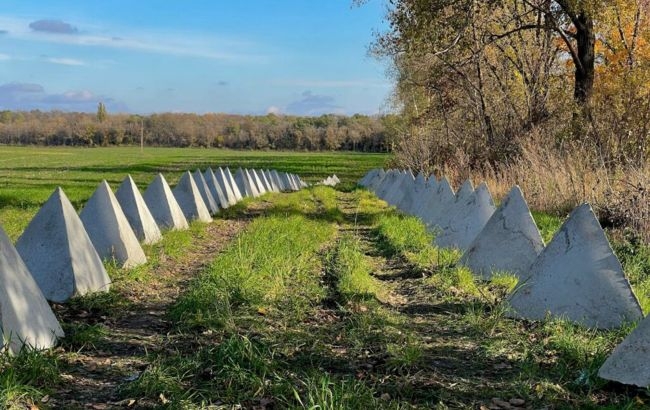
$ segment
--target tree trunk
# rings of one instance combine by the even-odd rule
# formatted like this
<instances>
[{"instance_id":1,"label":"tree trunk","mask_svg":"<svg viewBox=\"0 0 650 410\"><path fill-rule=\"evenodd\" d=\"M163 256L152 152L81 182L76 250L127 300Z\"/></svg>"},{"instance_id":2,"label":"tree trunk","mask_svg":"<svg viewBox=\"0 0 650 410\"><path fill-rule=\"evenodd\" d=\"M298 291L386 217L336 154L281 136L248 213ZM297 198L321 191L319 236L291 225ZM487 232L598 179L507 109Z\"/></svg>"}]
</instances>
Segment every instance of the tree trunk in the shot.
<instances>
[{"instance_id":1,"label":"tree trunk","mask_svg":"<svg viewBox=\"0 0 650 410\"><path fill-rule=\"evenodd\" d=\"M584 12L577 15L573 21L576 28L577 57L580 63L576 65L574 91L574 99L585 112L588 113L594 84L595 68L595 37L593 19Z\"/></svg>"}]
</instances>

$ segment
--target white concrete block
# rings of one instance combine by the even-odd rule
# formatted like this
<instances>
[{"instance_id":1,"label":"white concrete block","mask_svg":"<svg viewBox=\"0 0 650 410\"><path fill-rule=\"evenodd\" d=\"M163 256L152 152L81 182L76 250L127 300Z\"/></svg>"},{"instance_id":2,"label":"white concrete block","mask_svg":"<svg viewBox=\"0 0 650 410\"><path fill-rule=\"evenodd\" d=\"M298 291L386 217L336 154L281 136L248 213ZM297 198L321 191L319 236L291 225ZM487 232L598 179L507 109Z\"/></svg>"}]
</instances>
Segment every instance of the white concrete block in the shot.
<instances>
[{"instance_id":1,"label":"white concrete block","mask_svg":"<svg viewBox=\"0 0 650 410\"><path fill-rule=\"evenodd\" d=\"M162 240L162 234L140 192L130 175L124 179L124 180L117 190L115 195L126 217L138 240L146 244L152 244Z\"/></svg>"},{"instance_id":2,"label":"white concrete block","mask_svg":"<svg viewBox=\"0 0 650 410\"><path fill-rule=\"evenodd\" d=\"M459 262L470 268L475 274L483 279L490 279L493 272L509 272L520 278L527 276L532 265L545 247L542 238L519 187L515 185L504 199L498 208L471 244Z\"/></svg>"},{"instance_id":3,"label":"white concrete block","mask_svg":"<svg viewBox=\"0 0 650 410\"><path fill-rule=\"evenodd\" d=\"M61 188L58 187L30 222L16 244L17 249L46 299L59 303L64 302L74 296L109 290L111 281L99 256L79 216Z\"/></svg>"},{"instance_id":4,"label":"white concrete block","mask_svg":"<svg viewBox=\"0 0 650 410\"><path fill-rule=\"evenodd\" d=\"M512 309L511 316L537 320L541 320L549 314L554 317L562 317L589 327L609 329L620 327L624 322L641 320L643 317L640 306L623 272L621 264L613 252L605 235L589 204L583 204L575 209L531 267L529 276L521 281L515 292L509 296L508 301Z\"/></svg>"},{"instance_id":5,"label":"white concrete block","mask_svg":"<svg viewBox=\"0 0 650 410\"><path fill-rule=\"evenodd\" d=\"M184 230L189 228L188 222L183 213L167 182L162 174L158 174L152 182L147 188L143 195L143 197L150 211L160 229Z\"/></svg>"},{"instance_id":6,"label":"white concrete block","mask_svg":"<svg viewBox=\"0 0 650 410\"><path fill-rule=\"evenodd\" d=\"M201 196L199 189L196 184L192 175L188 170L181 177L177 185L172 191L187 221L197 220L206 223L213 222L209 211Z\"/></svg>"},{"instance_id":7,"label":"white concrete block","mask_svg":"<svg viewBox=\"0 0 650 410\"><path fill-rule=\"evenodd\" d=\"M2 228L0 228L0 352L6 349L10 354L18 354L25 345L37 349L44 349L52 347L56 344L58 338L63 337L64 333L37 284L15 248Z\"/></svg>"}]
</instances>

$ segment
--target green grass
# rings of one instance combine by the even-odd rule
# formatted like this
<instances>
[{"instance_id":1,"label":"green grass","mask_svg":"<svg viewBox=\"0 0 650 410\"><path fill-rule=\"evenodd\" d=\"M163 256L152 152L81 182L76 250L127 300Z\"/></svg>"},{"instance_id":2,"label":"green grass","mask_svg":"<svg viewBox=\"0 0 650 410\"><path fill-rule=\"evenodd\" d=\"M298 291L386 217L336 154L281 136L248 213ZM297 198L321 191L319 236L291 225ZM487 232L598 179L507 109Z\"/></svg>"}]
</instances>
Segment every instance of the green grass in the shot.
<instances>
[{"instance_id":1,"label":"green grass","mask_svg":"<svg viewBox=\"0 0 650 410\"><path fill-rule=\"evenodd\" d=\"M51 389L61 382L59 361L53 351L36 351L26 348L18 355L12 356L7 353L0 353L0 407L10 409L22 409L40 401Z\"/></svg>"},{"instance_id":2,"label":"green grass","mask_svg":"<svg viewBox=\"0 0 650 410\"><path fill-rule=\"evenodd\" d=\"M385 297L385 291L381 286L376 279L371 276L372 266L368 259L361 251L361 246L358 239L350 235L345 235L339 241L337 245L328 258L329 262L330 273L334 276L337 286L337 290L344 302L362 301L370 299L380 299Z\"/></svg>"},{"instance_id":3,"label":"green grass","mask_svg":"<svg viewBox=\"0 0 650 410\"><path fill-rule=\"evenodd\" d=\"M106 179L113 189L117 188L127 174L131 175L142 191L150 183L158 172L162 172L173 187L184 170L209 167L228 166L234 171L237 167L270 168L298 174L313 183L335 172L346 184L356 183L370 168L381 167L389 157L385 154L338 153L320 153L241 151L217 149L161 148L145 148L143 152L136 147L85 148L41 147L24 147L0 146L0 224L12 239L16 239L31 219L57 186L61 186L78 211L102 180Z\"/></svg>"}]
</instances>

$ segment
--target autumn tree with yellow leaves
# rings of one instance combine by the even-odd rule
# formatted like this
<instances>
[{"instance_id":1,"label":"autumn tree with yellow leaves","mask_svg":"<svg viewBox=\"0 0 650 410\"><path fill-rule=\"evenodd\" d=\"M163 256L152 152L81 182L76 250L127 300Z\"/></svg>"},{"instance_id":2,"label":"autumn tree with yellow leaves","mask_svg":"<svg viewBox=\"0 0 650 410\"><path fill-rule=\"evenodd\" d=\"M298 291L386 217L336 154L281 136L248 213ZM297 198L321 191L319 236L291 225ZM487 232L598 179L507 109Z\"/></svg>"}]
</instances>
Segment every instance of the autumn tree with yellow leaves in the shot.
<instances>
[{"instance_id":1,"label":"autumn tree with yellow leaves","mask_svg":"<svg viewBox=\"0 0 650 410\"><path fill-rule=\"evenodd\" d=\"M395 82L394 102L405 117L401 126L401 139L396 148L398 157L408 166L429 170L435 166L457 162L470 167L508 162L520 156L522 144L532 138L541 146L562 151L577 150L588 153L603 164L614 166L621 163L645 164L650 153L648 136L650 132L650 0L394 0L389 3L387 18L389 29L378 36L371 50L376 56L388 59Z\"/></svg>"}]
</instances>

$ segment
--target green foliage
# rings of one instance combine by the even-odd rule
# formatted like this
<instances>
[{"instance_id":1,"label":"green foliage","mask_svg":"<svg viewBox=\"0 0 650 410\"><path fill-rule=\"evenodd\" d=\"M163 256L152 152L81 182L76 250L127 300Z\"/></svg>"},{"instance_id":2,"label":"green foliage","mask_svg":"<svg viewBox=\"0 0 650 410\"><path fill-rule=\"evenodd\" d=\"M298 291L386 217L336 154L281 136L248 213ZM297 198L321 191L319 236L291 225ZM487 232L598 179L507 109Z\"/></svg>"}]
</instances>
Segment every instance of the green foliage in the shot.
<instances>
[{"instance_id":1,"label":"green foliage","mask_svg":"<svg viewBox=\"0 0 650 410\"><path fill-rule=\"evenodd\" d=\"M301 385L294 389L294 398L298 405L294 408L309 409L336 410L359 409L373 409L382 407L378 399L374 397L373 390L360 381L351 378L339 379L332 376L326 373L316 373L301 381Z\"/></svg>"},{"instance_id":2,"label":"green foliage","mask_svg":"<svg viewBox=\"0 0 650 410\"><path fill-rule=\"evenodd\" d=\"M548 244L552 238L559 229L563 223L563 219L559 217L551 215L547 213L531 211L531 213L543 239L545 244Z\"/></svg>"},{"instance_id":3,"label":"green foliage","mask_svg":"<svg viewBox=\"0 0 650 410\"><path fill-rule=\"evenodd\" d=\"M18 355L12 356L5 352L0 354L0 407L11 409L21 409L30 404L38 401L53 387L61 381L59 362L56 356L50 351L37 351L25 347Z\"/></svg>"},{"instance_id":4,"label":"green foliage","mask_svg":"<svg viewBox=\"0 0 650 410\"><path fill-rule=\"evenodd\" d=\"M381 287L377 281L370 275L372 267L366 257L361 251L361 246L358 239L348 235L341 237L336 247L329 256L329 267L332 275L336 278L337 288L344 302L353 301L362 301L370 299L381 298L384 294Z\"/></svg>"}]
</instances>

